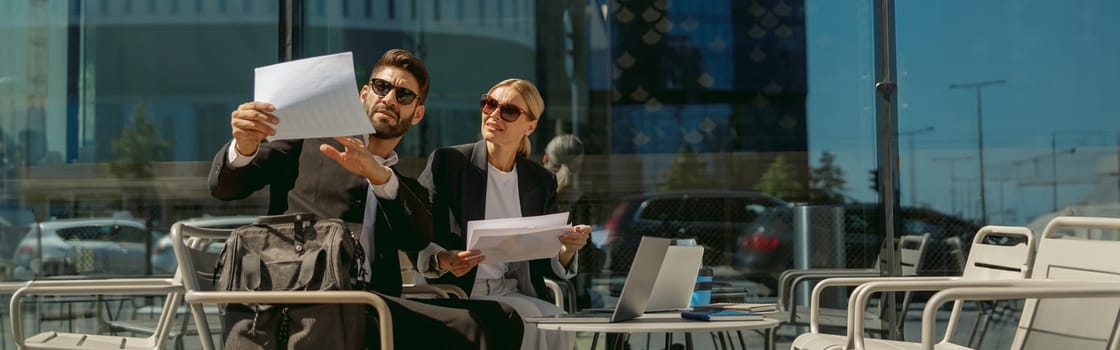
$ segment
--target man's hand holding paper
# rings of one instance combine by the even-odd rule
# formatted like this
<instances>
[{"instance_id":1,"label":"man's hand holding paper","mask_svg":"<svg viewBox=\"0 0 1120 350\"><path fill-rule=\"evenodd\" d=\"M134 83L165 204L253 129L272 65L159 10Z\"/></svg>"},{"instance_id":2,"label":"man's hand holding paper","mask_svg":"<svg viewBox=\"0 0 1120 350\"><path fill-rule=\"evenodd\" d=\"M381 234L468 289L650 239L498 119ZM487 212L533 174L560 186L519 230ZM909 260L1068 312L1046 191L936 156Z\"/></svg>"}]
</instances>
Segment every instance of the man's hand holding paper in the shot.
<instances>
[{"instance_id":1,"label":"man's hand holding paper","mask_svg":"<svg viewBox=\"0 0 1120 350\"><path fill-rule=\"evenodd\" d=\"M254 100L266 102L272 106L271 112L273 133L267 135L269 140L297 139L372 134L374 130L360 101L354 78L352 53L341 53L297 60L256 68L255 73Z\"/></svg>"}]
</instances>

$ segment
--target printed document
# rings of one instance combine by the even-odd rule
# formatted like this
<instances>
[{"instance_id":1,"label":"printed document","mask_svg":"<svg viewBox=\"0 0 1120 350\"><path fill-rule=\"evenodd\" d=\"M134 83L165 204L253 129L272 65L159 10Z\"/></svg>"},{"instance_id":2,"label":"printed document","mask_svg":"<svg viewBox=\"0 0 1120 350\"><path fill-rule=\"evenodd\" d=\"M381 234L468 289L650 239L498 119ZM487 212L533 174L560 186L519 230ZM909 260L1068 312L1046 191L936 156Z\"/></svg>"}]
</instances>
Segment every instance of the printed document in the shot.
<instances>
[{"instance_id":1,"label":"printed document","mask_svg":"<svg viewBox=\"0 0 1120 350\"><path fill-rule=\"evenodd\" d=\"M467 249L478 249L486 258L486 263L500 263L529 260L552 257L557 255L562 245L558 237L572 228L568 223L568 213L553 214L529 217L470 221L467 226Z\"/></svg>"},{"instance_id":2,"label":"printed document","mask_svg":"<svg viewBox=\"0 0 1120 350\"><path fill-rule=\"evenodd\" d=\"M274 115L281 121L273 127L277 134L267 138L271 141L277 140L373 134L374 130L365 112L356 87L351 52L340 53L297 60L255 68L254 100L273 104L276 108Z\"/></svg>"}]
</instances>

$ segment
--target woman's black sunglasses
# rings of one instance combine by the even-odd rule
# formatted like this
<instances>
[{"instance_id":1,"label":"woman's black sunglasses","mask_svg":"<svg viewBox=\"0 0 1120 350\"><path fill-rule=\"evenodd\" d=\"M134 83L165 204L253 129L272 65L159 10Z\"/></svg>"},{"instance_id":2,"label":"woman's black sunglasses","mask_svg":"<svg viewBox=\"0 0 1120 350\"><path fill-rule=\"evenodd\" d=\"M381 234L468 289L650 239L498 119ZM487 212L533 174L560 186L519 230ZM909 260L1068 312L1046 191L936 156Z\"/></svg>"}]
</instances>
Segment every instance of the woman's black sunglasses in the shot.
<instances>
[{"instance_id":1,"label":"woman's black sunglasses","mask_svg":"<svg viewBox=\"0 0 1120 350\"><path fill-rule=\"evenodd\" d=\"M396 92L395 97L397 102L402 105L410 105L418 96L417 94L408 88L395 86L387 81L380 79L374 78L370 80L368 85L372 87L373 92L379 96L383 97L387 95L390 91L395 89Z\"/></svg>"},{"instance_id":2,"label":"woman's black sunglasses","mask_svg":"<svg viewBox=\"0 0 1120 350\"><path fill-rule=\"evenodd\" d=\"M508 104L501 104L495 99L487 95L482 95L480 102L480 107L483 114L488 115L492 114L495 109L499 110L499 117L506 122L515 122L523 114L528 114L522 109L516 105Z\"/></svg>"}]
</instances>

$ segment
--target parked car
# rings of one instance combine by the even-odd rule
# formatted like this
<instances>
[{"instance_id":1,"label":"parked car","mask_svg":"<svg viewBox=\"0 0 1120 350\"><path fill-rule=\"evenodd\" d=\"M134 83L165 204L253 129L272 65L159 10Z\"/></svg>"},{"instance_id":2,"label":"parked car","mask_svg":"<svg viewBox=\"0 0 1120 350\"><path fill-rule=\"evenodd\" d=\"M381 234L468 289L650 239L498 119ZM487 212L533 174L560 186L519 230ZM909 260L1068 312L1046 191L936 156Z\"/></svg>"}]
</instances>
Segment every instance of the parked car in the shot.
<instances>
[{"instance_id":1,"label":"parked car","mask_svg":"<svg viewBox=\"0 0 1120 350\"><path fill-rule=\"evenodd\" d=\"M130 219L108 218L84 218L49 221L26 225L25 233L16 248L11 260L14 279L21 280L57 275L144 275L148 266L146 250L149 242L155 243L159 238L145 228L144 223Z\"/></svg>"},{"instance_id":2,"label":"parked car","mask_svg":"<svg viewBox=\"0 0 1120 350\"><path fill-rule=\"evenodd\" d=\"M784 270L794 268L794 207L777 207L769 210L752 223L738 236L737 243L738 249L734 257L734 267L749 279L762 283L776 291L777 276ZM927 208L902 207L900 215L902 235L917 235L929 233L930 237L918 273L924 275L955 275L960 273L961 268L950 255L951 251L943 239L957 236L963 243L963 249L967 249L979 225ZM840 204L843 212L842 224L844 237L844 266L827 266L845 268L863 268L875 266L884 234L878 232L876 223L882 220L876 206L871 204ZM827 260L829 259L818 254L813 258ZM810 225L821 225L810 221ZM965 255L968 251L958 252Z\"/></svg>"},{"instance_id":3,"label":"parked car","mask_svg":"<svg viewBox=\"0 0 1120 350\"><path fill-rule=\"evenodd\" d=\"M676 191L650 193L625 197L616 208L606 224L607 236L604 243L608 249L609 271L619 273L628 273L634 255L643 236L684 239L694 239L705 248L703 263L708 266L730 265L735 248L735 239L740 232L761 213L772 207L788 207L787 203L779 199L755 192L739 191Z\"/></svg>"},{"instance_id":4,"label":"parked car","mask_svg":"<svg viewBox=\"0 0 1120 350\"><path fill-rule=\"evenodd\" d=\"M27 230L27 225L35 221L33 213L30 209L19 207L0 207L0 283L12 277L10 275L12 268L10 260L12 257L16 248L23 237Z\"/></svg>"},{"instance_id":5,"label":"parked car","mask_svg":"<svg viewBox=\"0 0 1120 350\"><path fill-rule=\"evenodd\" d=\"M221 229L232 229L244 226L253 223L257 218L256 216L242 215L235 216L206 216L179 221L195 227ZM156 244L156 252L153 256L153 272L157 274L173 274L178 265L174 253L171 238L169 234L163 234ZM210 249L220 250L224 245L224 242L215 242Z\"/></svg>"}]
</instances>

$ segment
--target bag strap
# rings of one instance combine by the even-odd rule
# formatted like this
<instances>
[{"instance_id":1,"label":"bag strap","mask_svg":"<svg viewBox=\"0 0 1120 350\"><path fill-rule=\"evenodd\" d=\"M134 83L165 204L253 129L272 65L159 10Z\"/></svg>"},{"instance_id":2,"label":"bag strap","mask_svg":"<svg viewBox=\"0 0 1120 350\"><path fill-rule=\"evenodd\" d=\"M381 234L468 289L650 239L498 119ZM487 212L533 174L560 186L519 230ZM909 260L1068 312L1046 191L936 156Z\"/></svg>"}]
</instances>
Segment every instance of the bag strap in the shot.
<instances>
[{"instance_id":1,"label":"bag strap","mask_svg":"<svg viewBox=\"0 0 1120 350\"><path fill-rule=\"evenodd\" d=\"M261 282L261 261L258 255L248 254L242 257L241 266L242 271L241 276L241 286L246 289L251 291L255 291L259 290Z\"/></svg>"},{"instance_id":2,"label":"bag strap","mask_svg":"<svg viewBox=\"0 0 1120 350\"><path fill-rule=\"evenodd\" d=\"M279 215L263 216L258 217L255 223L260 224L278 224L299 222L304 221L308 221L312 222L317 221L316 215L312 213L296 213Z\"/></svg>"},{"instance_id":3,"label":"bag strap","mask_svg":"<svg viewBox=\"0 0 1120 350\"><path fill-rule=\"evenodd\" d=\"M307 241L304 235L305 225L313 230L317 217L314 213L297 213L258 217L253 226L263 227L271 229L270 225L287 224L293 224L293 228L294 238L302 244Z\"/></svg>"},{"instance_id":4,"label":"bag strap","mask_svg":"<svg viewBox=\"0 0 1120 350\"><path fill-rule=\"evenodd\" d=\"M297 284L293 290L306 290L315 274L316 267L321 260L325 260L326 256L326 250L320 250L315 254L308 254L301 257L301 264Z\"/></svg>"}]
</instances>

